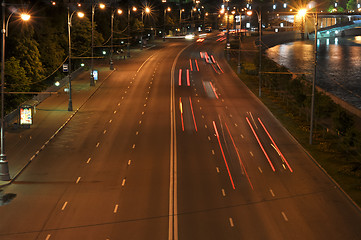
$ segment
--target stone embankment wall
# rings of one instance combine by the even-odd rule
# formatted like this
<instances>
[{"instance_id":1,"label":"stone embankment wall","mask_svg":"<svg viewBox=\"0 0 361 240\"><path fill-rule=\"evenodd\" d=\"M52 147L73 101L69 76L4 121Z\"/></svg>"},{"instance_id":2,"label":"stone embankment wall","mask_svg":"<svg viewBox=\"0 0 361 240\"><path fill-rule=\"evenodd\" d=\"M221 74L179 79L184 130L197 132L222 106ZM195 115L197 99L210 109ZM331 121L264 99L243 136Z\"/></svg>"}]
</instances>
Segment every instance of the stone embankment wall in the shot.
<instances>
[{"instance_id":1,"label":"stone embankment wall","mask_svg":"<svg viewBox=\"0 0 361 240\"><path fill-rule=\"evenodd\" d=\"M302 38L301 33L297 32L292 32L270 33L265 32L262 36L262 41L264 46L263 50L277 45L295 41L303 39ZM317 87L318 91L320 91L324 93L330 97L334 102L353 114L360 118L361 118L361 110L348 103L332 94L326 91L319 87Z\"/></svg>"}]
</instances>

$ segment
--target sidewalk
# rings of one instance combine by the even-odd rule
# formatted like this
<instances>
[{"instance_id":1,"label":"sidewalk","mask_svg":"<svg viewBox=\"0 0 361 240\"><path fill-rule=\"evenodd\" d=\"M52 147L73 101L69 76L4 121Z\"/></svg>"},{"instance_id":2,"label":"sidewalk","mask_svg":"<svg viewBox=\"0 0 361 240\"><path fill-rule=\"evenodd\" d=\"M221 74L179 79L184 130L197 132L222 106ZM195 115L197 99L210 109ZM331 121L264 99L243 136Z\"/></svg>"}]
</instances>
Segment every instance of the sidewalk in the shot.
<instances>
[{"instance_id":1,"label":"sidewalk","mask_svg":"<svg viewBox=\"0 0 361 240\"><path fill-rule=\"evenodd\" d=\"M113 71L109 70L109 66L99 65L99 64L94 67L99 71L99 79L97 82L95 87L90 87L90 72L86 71L82 73L76 78L72 79L72 93L73 111L69 113L68 108L69 95L65 93L63 88L59 90L57 95L53 95L49 97L37 106L34 112L33 123L29 129L18 128L14 129L10 127L5 130L5 152L7 157L11 181L0 181L0 187L11 183L27 165L31 163L36 157L62 128L66 125L71 118L76 114L78 110L86 101L98 88L101 84Z\"/></svg>"},{"instance_id":2,"label":"sidewalk","mask_svg":"<svg viewBox=\"0 0 361 240\"><path fill-rule=\"evenodd\" d=\"M5 129L5 148L11 180L9 181L0 181L0 188L9 184L34 160L45 147L61 130L71 119L78 111L81 107L111 74L116 70L117 65L120 69L122 64L137 58L148 49L150 49L157 45L162 45L162 40L155 40L142 50L138 48L131 49L131 59L121 57L114 57L114 64L115 70L110 70L108 60L103 60L95 61L94 69L98 70L99 77L94 88L90 86L90 71L86 71L79 74L76 78L72 79L72 95L73 111L69 113L68 109L69 95L64 92L64 88L60 89L57 95L50 96L38 105L36 107L33 118L33 125L28 129L24 129L20 128L16 129L9 128Z\"/></svg>"}]
</instances>

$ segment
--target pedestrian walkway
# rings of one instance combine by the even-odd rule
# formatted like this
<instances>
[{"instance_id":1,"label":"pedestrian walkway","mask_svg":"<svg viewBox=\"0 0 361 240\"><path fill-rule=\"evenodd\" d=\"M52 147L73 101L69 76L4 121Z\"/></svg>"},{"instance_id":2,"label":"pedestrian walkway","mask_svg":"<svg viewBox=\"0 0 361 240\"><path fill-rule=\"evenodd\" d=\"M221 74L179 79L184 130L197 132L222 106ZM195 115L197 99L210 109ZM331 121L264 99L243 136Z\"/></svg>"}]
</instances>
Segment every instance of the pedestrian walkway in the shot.
<instances>
[{"instance_id":1,"label":"pedestrian walkway","mask_svg":"<svg viewBox=\"0 0 361 240\"><path fill-rule=\"evenodd\" d=\"M72 93L73 111L68 111L69 96L68 93L64 92L64 88L60 89L57 95L52 95L35 107L33 119L33 125L29 128L12 128L10 125L5 132L5 152L7 157L10 175L13 180L45 147L53 138L67 123L71 119L81 106L96 90L104 80L106 80L113 71L109 70L109 66L99 65L95 67L99 72L99 79L97 82L95 87L90 87L90 71L85 71L72 81ZM6 181L0 181L0 186L10 183Z\"/></svg>"},{"instance_id":2,"label":"pedestrian walkway","mask_svg":"<svg viewBox=\"0 0 361 240\"><path fill-rule=\"evenodd\" d=\"M0 187L7 185L13 181L37 156L45 147L61 130L72 118L82 106L111 74L114 70L110 70L108 61L100 60L95 62L95 68L98 72L99 76L95 86L90 87L90 71L84 71L72 80L72 95L73 111L68 111L69 95L65 92L63 88L58 91L58 94L52 95L35 107L33 119L33 125L29 128L14 128L10 126L5 130L5 153L7 157L11 181L0 181ZM134 49L131 50L131 59L137 58L149 48L144 48L144 50ZM116 63L121 69L121 64L129 61L119 58ZM155 41L155 44L160 45L161 41ZM150 49L155 45L149 45Z\"/></svg>"}]
</instances>

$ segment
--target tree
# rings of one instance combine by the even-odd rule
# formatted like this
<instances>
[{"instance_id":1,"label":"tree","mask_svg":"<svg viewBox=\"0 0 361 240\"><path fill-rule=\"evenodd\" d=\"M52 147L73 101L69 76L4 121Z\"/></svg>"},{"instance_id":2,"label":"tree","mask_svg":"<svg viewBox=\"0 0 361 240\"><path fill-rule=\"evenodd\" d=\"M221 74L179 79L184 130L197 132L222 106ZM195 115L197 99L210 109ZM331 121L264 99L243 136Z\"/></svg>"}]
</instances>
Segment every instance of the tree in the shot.
<instances>
[{"instance_id":1,"label":"tree","mask_svg":"<svg viewBox=\"0 0 361 240\"><path fill-rule=\"evenodd\" d=\"M38 49L38 44L33 37L34 33L32 27L22 32L21 37L17 39L17 44L14 56L20 60L20 65L24 68L26 72L26 76L30 79L32 83L38 83L40 84L33 84L32 87L33 91L38 91L42 88L40 82L44 79L44 71L40 57L40 53Z\"/></svg>"},{"instance_id":2,"label":"tree","mask_svg":"<svg viewBox=\"0 0 361 240\"><path fill-rule=\"evenodd\" d=\"M81 18L74 17L72 20L71 36L72 46L72 55L75 56L80 56L89 55L86 53L89 53L91 48L91 21L86 17L79 19ZM96 26L95 22L94 24L94 46L98 46L102 44L104 40L102 35L98 32L95 30Z\"/></svg>"},{"instance_id":3,"label":"tree","mask_svg":"<svg viewBox=\"0 0 361 240\"><path fill-rule=\"evenodd\" d=\"M26 75L26 72L24 68L20 66L20 60L16 59L15 57L11 57L10 59L5 62L5 92L28 92L30 89L30 85L31 83L29 79ZM8 113L19 106L22 102L26 100L25 95L17 94L5 94L5 112Z\"/></svg>"},{"instance_id":4,"label":"tree","mask_svg":"<svg viewBox=\"0 0 361 240\"><path fill-rule=\"evenodd\" d=\"M60 66L63 61L65 57L65 50L61 47L60 43L63 38L60 32L55 29L48 26L44 26L43 31L38 31L40 32L38 37L39 45L39 51L41 54L40 59L43 65L45 74L48 75L50 74Z\"/></svg>"},{"instance_id":5,"label":"tree","mask_svg":"<svg viewBox=\"0 0 361 240\"><path fill-rule=\"evenodd\" d=\"M336 112L333 119L336 129L342 136L345 136L349 130L350 131L354 126L354 121L353 117L344 110L340 109L342 110L338 109L340 110Z\"/></svg>"},{"instance_id":6,"label":"tree","mask_svg":"<svg viewBox=\"0 0 361 240\"><path fill-rule=\"evenodd\" d=\"M351 10L355 10L357 7L357 1L355 0L348 0L347 5L346 3L346 8L349 12Z\"/></svg>"}]
</instances>

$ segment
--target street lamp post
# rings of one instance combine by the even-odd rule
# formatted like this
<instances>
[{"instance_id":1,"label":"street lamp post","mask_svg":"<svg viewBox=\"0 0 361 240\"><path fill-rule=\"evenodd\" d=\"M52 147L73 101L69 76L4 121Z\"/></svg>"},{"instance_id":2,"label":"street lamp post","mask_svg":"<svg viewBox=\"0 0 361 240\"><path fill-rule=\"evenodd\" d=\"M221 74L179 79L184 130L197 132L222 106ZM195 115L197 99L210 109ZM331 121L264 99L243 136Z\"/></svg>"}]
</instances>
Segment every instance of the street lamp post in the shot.
<instances>
[{"instance_id":1,"label":"street lamp post","mask_svg":"<svg viewBox=\"0 0 361 240\"><path fill-rule=\"evenodd\" d=\"M261 76L262 60L262 23L261 12L255 11L257 15L259 27L259 69L258 73L259 81L259 98L261 98L262 92L262 80Z\"/></svg>"},{"instance_id":2,"label":"street lamp post","mask_svg":"<svg viewBox=\"0 0 361 240\"><path fill-rule=\"evenodd\" d=\"M72 18L74 14L77 11L75 11L70 14L70 10L68 5L68 71L69 89L69 96L68 111L73 111L72 100L72 91L71 76L72 72L71 61L72 56L71 51L71 24ZM78 17L82 18L83 16L84 18L84 13L80 12L78 12Z\"/></svg>"},{"instance_id":3,"label":"street lamp post","mask_svg":"<svg viewBox=\"0 0 361 240\"><path fill-rule=\"evenodd\" d=\"M229 33L229 9L228 4L229 0L226 0L226 12L225 14L227 18L226 21L226 45L227 51L226 49L227 54L225 55L227 55L227 59L229 62L230 58L230 50Z\"/></svg>"},{"instance_id":4,"label":"street lamp post","mask_svg":"<svg viewBox=\"0 0 361 240\"><path fill-rule=\"evenodd\" d=\"M0 131L1 137L0 146L1 150L0 155L0 180L3 181L8 181L10 180L10 176L9 172L8 163L5 152L5 136L4 111L4 97L5 75L5 41L7 34L8 27L8 23L11 17L16 11L16 10L11 13L6 22L5 13L6 4L4 0L2 2L2 31L1 29L2 37L2 43L1 66L1 127ZM26 21L30 19L30 15L28 14L20 14L22 21Z\"/></svg>"},{"instance_id":5,"label":"street lamp post","mask_svg":"<svg viewBox=\"0 0 361 240\"><path fill-rule=\"evenodd\" d=\"M179 22L180 28L179 27L180 31L180 34L182 34L182 12L186 11L184 9L180 9L180 18Z\"/></svg>"},{"instance_id":6,"label":"street lamp post","mask_svg":"<svg viewBox=\"0 0 361 240\"><path fill-rule=\"evenodd\" d=\"M130 58L130 33L131 35L130 26L130 18L131 10L129 4L128 6L128 22L127 26L128 32L128 45L127 43L128 47L127 45L128 52L128 56L126 57ZM137 11L137 8L133 6L132 9L134 12Z\"/></svg>"},{"instance_id":7,"label":"street lamp post","mask_svg":"<svg viewBox=\"0 0 361 240\"><path fill-rule=\"evenodd\" d=\"M314 69L312 85L311 105L311 110L310 125L310 129L309 144L312 145L313 141L313 137L314 119L314 114L315 96L315 84L317 75L317 39L318 39L317 35L318 21L318 16L316 11L315 16L315 23L314 25L315 29L315 33L314 52Z\"/></svg>"},{"instance_id":8,"label":"street lamp post","mask_svg":"<svg viewBox=\"0 0 361 240\"><path fill-rule=\"evenodd\" d=\"M95 86L94 75L93 76L94 68L94 16L96 5L97 4L92 4L91 9L92 16L91 17L91 67L90 86ZM101 3L100 5L99 3L99 8L104 9L105 7L105 5Z\"/></svg>"},{"instance_id":9,"label":"street lamp post","mask_svg":"<svg viewBox=\"0 0 361 240\"><path fill-rule=\"evenodd\" d=\"M113 51L114 53L113 44L113 39L114 29L113 31L114 27L114 15L116 10L119 15L120 15L124 12L120 9L116 9L112 11L111 18L111 43L110 60L110 70L114 70L113 61Z\"/></svg>"},{"instance_id":10,"label":"street lamp post","mask_svg":"<svg viewBox=\"0 0 361 240\"><path fill-rule=\"evenodd\" d=\"M143 50L143 42L144 26L145 26L144 23L144 15L145 13L148 14L150 13L150 9L149 7L145 7L142 11L141 14L142 19L142 23L143 27L142 26L141 32L140 45L141 43L140 49Z\"/></svg>"},{"instance_id":11,"label":"street lamp post","mask_svg":"<svg viewBox=\"0 0 361 240\"><path fill-rule=\"evenodd\" d=\"M237 71L237 73L240 74L241 72L241 65L240 61L241 55L241 46L242 30L242 15L240 11L240 27L239 42L238 58Z\"/></svg>"},{"instance_id":12,"label":"street lamp post","mask_svg":"<svg viewBox=\"0 0 361 240\"><path fill-rule=\"evenodd\" d=\"M171 8L170 7L166 8L164 6L164 17L163 32L163 41L165 41L165 37L166 25L166 14L167 10L169 13L171 10Z\"/></svg>"}]
</instances>

